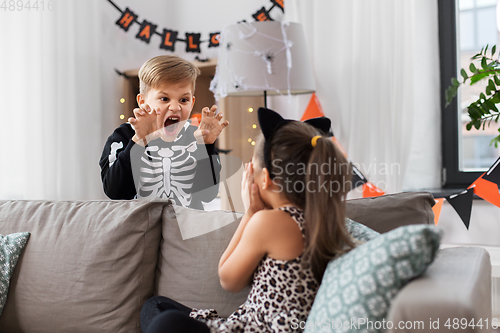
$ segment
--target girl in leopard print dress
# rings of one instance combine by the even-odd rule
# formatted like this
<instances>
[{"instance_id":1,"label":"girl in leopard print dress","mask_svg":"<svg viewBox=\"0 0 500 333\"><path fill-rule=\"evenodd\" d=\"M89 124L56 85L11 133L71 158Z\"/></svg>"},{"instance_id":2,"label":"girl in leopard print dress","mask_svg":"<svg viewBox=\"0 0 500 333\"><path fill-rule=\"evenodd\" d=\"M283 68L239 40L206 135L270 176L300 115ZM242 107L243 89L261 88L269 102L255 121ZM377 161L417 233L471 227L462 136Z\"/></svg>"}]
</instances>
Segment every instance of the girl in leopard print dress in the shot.
<instances>
[{"instance_id":1,"label":"girl in leopard print dress","mask_svg":"<svg viewBox=\"0 0 500 333\"><path fill-rule=\"evenodd\" d=\"M222 287L230 291L238 291L251 284L252 288L245 303L227 318L220 318L214 310L191 309L162 296L153 297L145 305L141 314L141 326L146 333L173 332L302 332L326 265L333 258L353 248L354 244L347 231L344 220L345 205L343 199L348 190L346 183L350 176L350 166L329 137L320 136L330 130L330 120L326 118L317 118L305 123L283 119L280 115L270 110L260 108L259 113L259 122L264 135L258 141L251 163L246 163L242 184L242 195L246 212L219 263L219 276Z\"/></svg>"}]
</instances>

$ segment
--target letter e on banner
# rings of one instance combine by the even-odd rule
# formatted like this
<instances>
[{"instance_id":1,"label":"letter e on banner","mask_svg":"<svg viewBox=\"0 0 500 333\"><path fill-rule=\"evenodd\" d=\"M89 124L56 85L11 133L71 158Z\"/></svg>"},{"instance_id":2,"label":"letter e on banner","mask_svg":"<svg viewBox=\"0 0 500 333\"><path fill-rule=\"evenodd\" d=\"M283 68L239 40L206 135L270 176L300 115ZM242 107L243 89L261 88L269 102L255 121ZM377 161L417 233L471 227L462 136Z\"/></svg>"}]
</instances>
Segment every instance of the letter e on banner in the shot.
<instances>
[{"instance_id":1,"label":"letter e on banner","mask_svg":"<svg viewBox=\"0 0 500 333\"><path fill-rule=\"evenodd\" d=\"M271 16L270 18L269 13L263 6L261 9L251 16L257 21L272 21Z\"/></svg>"},{"instance_id":2,"label":"letter e on banner","mask_svg":"<svg viewBox=\"0 0 500 333\"><path fill-rule=\"evenodd\" d=\"M137 38L149 44L152 34L155 33L157 25L152 24L152 23L145 20L144 20L142 24L136 37Z\"/></svg>"},{"instance_id":3,"label":"letter e on banner","mask_svg":"<svg viewBox=\"0 0 500 333\"><path fill-rule=\"evenodd\" d=\"M186 33L186 52L190 52L199 53L201 52L200 47L200 43L201 33Z\"/></svg>"},{"instance_id":4,"label":"letter e on banner","mask_svg":"<svg viewBox=\"0 0 500 333\"><path fill-rule=\"evenodd\" d=\"M219 46L220 38L220 32L215 32L217 33L210 33L210 38L208 47L217 47Z\"/></svg>"},{"instance_id":5,"label":"letter e on banner","mask_svg":"<svg viewBox=\"0 0 500 333\"><path fill-rule=\"evenodd\" d=\"M165 29L163 29L162 38L162 42L160 46L161 49L164 49L170 51L175 51L175 43L177 39L178 33L179 32L171 30Z\"/></svg>"},{"instance_id":6,"label":"letter e on banner","mask_svg":"<svg viewBox=\"0 0 500 333\"><path fill-rule=\"evenodd\" d=\"M118 21L116 21L116 24L122 28L123 30L128 31L128 30L132 24L137 18L138 16L134 13L127 7Z\"/></svg>"}]
</instances>

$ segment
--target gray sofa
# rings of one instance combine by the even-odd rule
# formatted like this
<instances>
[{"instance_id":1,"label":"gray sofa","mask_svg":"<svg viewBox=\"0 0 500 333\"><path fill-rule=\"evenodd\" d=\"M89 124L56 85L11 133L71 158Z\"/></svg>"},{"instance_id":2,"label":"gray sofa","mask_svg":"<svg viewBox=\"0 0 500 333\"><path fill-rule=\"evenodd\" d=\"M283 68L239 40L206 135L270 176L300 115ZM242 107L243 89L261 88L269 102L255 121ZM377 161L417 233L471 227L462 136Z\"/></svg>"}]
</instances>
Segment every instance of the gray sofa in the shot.
<instances>
[{"instance_id":1,"label":"gray sofa","mask_svg":"<svg viewBox=\"0 0 500 333\"><path fill-rule=\"evenodd\" d=\"M32 234L17 264L11 281L6 305L0 319L0 332L140 332L139 315L142 304L153 294L165 295L192 307L217 309L221 315L227 315L245 300L248 289L235 294L224 291L219 284L217 273L217 263L236 228L241 214L223 211L205 212L174 206L168 201L104 201L0 201L0 235L27 231ZM432 332L449 332L444 325L448 318L487 319L491 322L491 266L487 252L479 248L452 248L441 250L432 264L422 276L413 280L399 291L386 317L393 322L405 321L424 321L427 332L429 321L440 320L440 328ZM348 217L383 233L400 225L415 224L433 224L432 205L434 201L429 193L403 193L376 198L352 200L348 204ZM465 329L461 332L479 332L479 327ZM418 330L405 329L409 332Z\"/></svg>"}]
</instances>

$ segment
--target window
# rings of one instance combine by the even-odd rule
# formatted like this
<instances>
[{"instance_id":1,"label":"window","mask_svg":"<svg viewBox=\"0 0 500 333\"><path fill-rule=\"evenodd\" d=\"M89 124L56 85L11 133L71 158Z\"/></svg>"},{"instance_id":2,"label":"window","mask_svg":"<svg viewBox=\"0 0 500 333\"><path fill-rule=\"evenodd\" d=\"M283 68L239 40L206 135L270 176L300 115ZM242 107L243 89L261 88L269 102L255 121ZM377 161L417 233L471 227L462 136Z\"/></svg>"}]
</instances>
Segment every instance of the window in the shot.
<instances>
[{"instance_id":1,"label":"window","mask_svg":"<svg viewBox=\"0 0 500 333\"><path fill-rule=\"evenodd\" d=\"M497 0L438 0L439 10L439 17L442 95L442 127L443 187L467 187L491 165L500 154L500 149L490 145L491 139L497 135L497 125L493 123L491 127L484 131L475 129L468 131L464 128L469 119L467 115L467 107L484 90L484 86L477 84L473 86L463 85L460 89L458 95L448 107L444 109L444 90L448 87L452 77L462 78L459 73L461 68L468 68L472 56L477 53L487 44L491 45L498 44L498 35L496 13Z\"/></svg>"}]
</instances>

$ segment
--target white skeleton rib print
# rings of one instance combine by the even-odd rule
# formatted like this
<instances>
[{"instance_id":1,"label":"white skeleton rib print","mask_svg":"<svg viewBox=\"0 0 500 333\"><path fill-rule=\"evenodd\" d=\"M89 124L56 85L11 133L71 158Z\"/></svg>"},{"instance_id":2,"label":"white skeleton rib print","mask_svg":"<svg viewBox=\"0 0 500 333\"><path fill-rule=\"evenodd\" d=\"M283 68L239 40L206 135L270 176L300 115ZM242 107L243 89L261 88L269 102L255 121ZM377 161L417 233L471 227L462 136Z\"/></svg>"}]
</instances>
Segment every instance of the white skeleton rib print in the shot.
<instances>
[{"instance_id":1,"label":"white skeleton rib print","mask_svg":"<svg viewBox=\"0 0 500 333\"><path fill-rule=\"evenodd\" d=\"M140 176L140 187L137 196L139 198L151 198L155 197L164 198L168 198L176 200L183 206L187 207L191 204L192 196L190 189L193 187L193 182L196 172L197 160L190 154L196 151L198 147L196 142L192 142L186 146L174 145L169 148L164 148L157 146L152 146L146 147L145 152L141 157Z\"/></svg>"}]
</instances>

